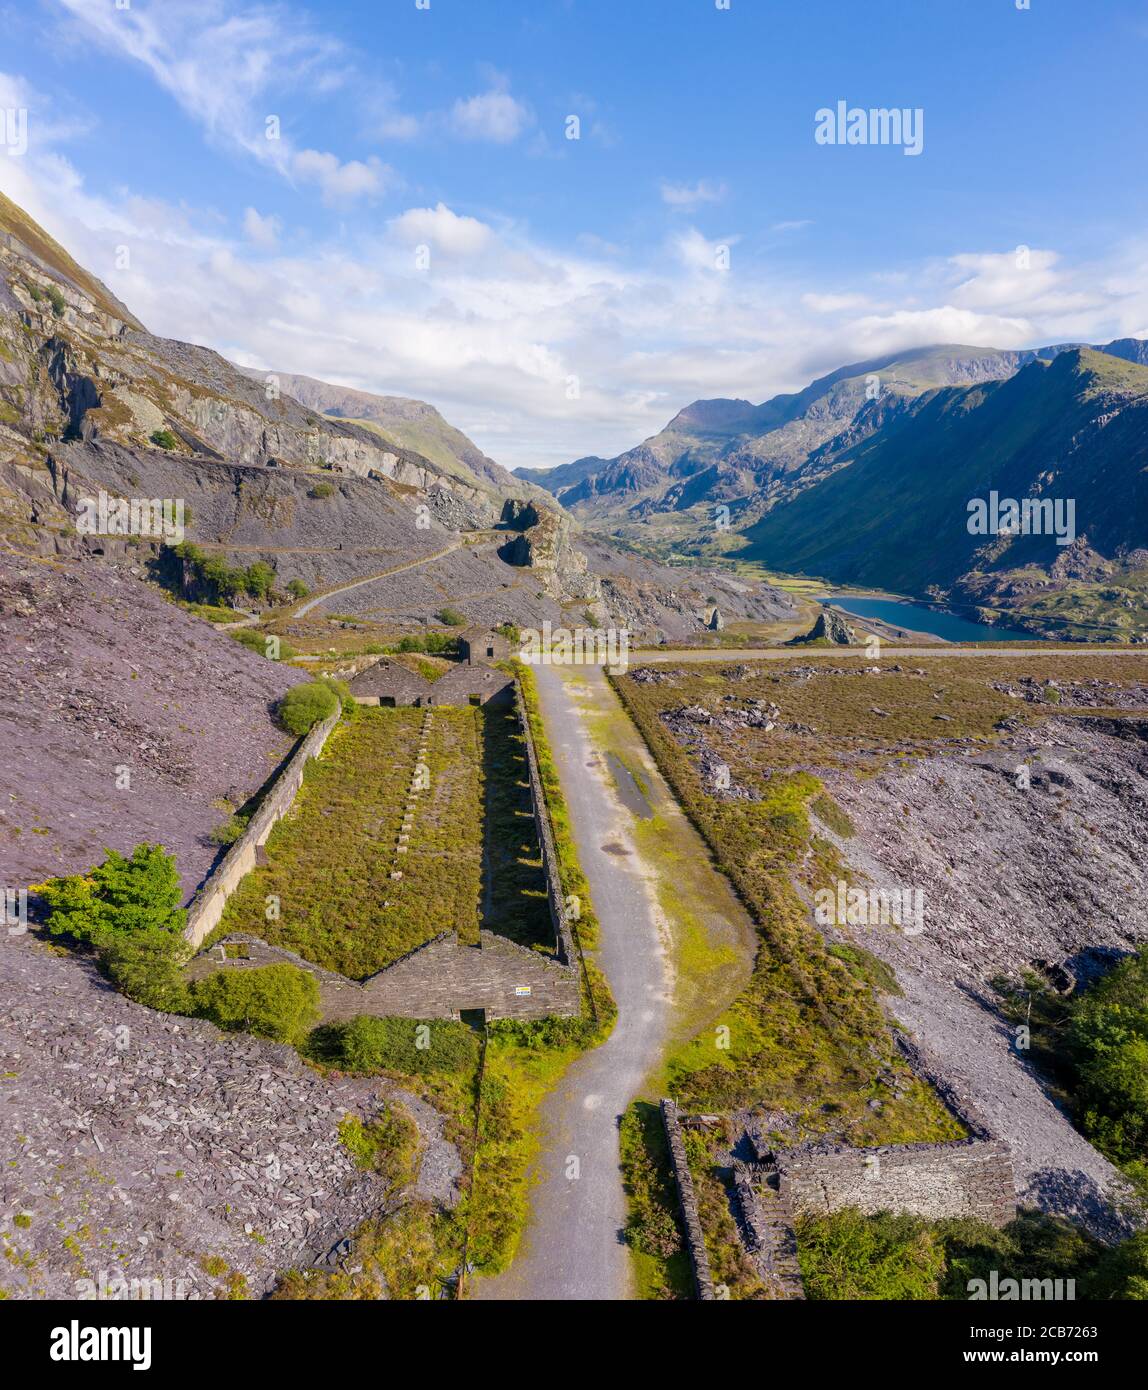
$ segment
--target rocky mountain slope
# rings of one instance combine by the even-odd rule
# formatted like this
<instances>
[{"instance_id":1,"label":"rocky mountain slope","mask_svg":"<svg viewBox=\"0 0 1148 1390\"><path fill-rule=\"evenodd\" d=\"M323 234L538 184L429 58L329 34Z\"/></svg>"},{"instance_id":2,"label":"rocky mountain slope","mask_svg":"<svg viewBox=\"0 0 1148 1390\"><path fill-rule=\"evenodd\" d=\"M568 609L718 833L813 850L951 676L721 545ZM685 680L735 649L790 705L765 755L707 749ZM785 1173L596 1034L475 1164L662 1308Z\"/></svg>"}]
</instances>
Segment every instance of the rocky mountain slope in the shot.
<instances>
[{"instance_id":1,"label":"rocky mountain slope","mask_svg":"<svg viewBox=\"0 0 1148 1390\"><path fill-rule=\"evenodd\" d=\"M776 396L758 406L740 399L697 400L679 412L661 432L614 459L586 458L549 470L516 469L517 476L542 484L576 515L620 525L664 513L728 503L736 519L749 522L818 479L845 451L892 422L924 394L944 387L963 387L1007 379L1035 361L1047 361L1083 345L1066 344L1019 352L953 345L924 348L851 364L819 379L800 392ZM1093 349L1135 363L1148 363L1148 342L1127 338Z\"/></svg>"},{"instance_id":2,"label":"rocky mountain slope","mask_svg":"<svg viewBox=\"0 0 1148 1390\"><path fill-rule=\"evenodd\" d=\"M483 453L463 432L450 424L431 404L406 397L385 396L323 382L307 376L274 372L282 390L310 410L339 421L362 425L391 447L412 450L449 474L473 486L493 485L501 490L522 491L509 472ZM261 382L270 374L252 371L247 374Z\"/></svg>"},{"instance_id":3,"label":"rocky mountain slope","mask_svg":"<svg viewBox=\"0 0 1148 1390\"><path fill-rule=\"evenodd\" d=\"M6 1297L63 1299L123 1297L174 1300L258 1298L272 1289L283 1271L320 1261L366 1218L389 1214L405 1200L457 1201L440 1176L462 1168L456 1151L437 1136L442 1119L425 1103L381 1082L318 1074L291 1049L242 1034L222 1034L208 1022L155 1013L116 994L89 964L56 955L28 937L9 939L0 958L0 1069L0 1139L6 1159L0 1178L7 1257L0 1283ZM338 1131L348 1113L372 1121L381 1109L380 1091L403 1104L420 1128L422 1159L414 1188L398 1198L388 1196L386 1180L358 1166Z\"/></svg>"},{"instance_id":4,"label":"rocky mountain slope","mask_svg":"<svg viewBox=\"0 0 1148 1390\"><path fill-rule=\"evenodd\" d=\"M103 491L110 496L179 499L189 506L188 540L235 566L261 561L273 568L280 590L294 579L319 592L454 551L465 537L470 548L465 574L446 567L435 577L436 606L430 610L372 595L377 606L421 627L443 606L461 607L467 621L530 623L567 616L603 624L634 620L645 632L684 636L705 627L703 596L666 589L663 574L638 575L626 558L627 602L612 610L610 578L624 560L599 547L592 568L577 525L538 489L514 479L424 403L331 387L311 379L243 371L209 349L155 337L14 205L0 197L0 541L50 556L117 549L75 537L76 506ZM785 597L756 585L743 603L741 588L727 593L731 619L763 608L781 618L793 610ZM363 423L336 417L354 411Z\"/></svg>"},{"instance_id":5,"label":"rocky mountain slope","mask_svg":"<svg viewBox=\"0 0 1148 1390\"><path fill-rule=\"evenodd\" d=\"M1133 636L1143 606L1132 585L1121 598L1121 573L1143 569L1148 530L1148 368L1089 350L1070 350L1048 363L1037 361L1006 381L929 392L883 429L840 454L835 471L746 530L747 554L779 569L822 575L834 580L917 594L931 593L985 605L1011 607L1031 596L1081 580L1111 591L1112 627ZM1072 534L1064 527L1062 545L1055 534L970 534L969 501L987 500L994 489L1001 498L1044 498L1073 506Z\"/></svg>"}]
</instances>

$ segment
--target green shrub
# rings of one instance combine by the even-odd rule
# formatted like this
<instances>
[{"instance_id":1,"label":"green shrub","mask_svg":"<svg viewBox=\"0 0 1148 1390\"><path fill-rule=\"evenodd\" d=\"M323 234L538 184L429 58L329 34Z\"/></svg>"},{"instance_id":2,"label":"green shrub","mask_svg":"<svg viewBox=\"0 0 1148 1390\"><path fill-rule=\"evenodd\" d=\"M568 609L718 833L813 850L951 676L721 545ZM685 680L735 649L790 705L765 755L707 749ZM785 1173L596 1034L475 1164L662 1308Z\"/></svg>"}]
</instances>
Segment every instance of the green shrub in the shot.
<instances>
[{"instance_id":1,"label":"green shrub","mask_svg":"<svg viewBox=\"0 0 1148 1390\"><path fill-rule=\"evenodd\" d=\"M1075 1103L1083 1131L1114 1161L1124 1163L1148 1158L1148 946L1139 950L1072 1002L1067 1047L1076 1071Z\"/></svg>"},{"instance_id":2,"label":"green shrub","mask_svg":"<svg viewBox=\"0 0 1148 1390\"><path fill-rule=\"evenodd\" d=\"M318 500L322 500L330 497L334 494L335 488L331 483L321 482L316 484L309 490L308 495L311 499Z\"/></svg>"},{"instance_id":3,"label":"green shrub","mask_svg":"<svg viewBox=\"0 0 1148 1390\"><path fill-rule=\"evenodd\" d=\"M231 631L228 635L237 642L267 659L290 660L296 653L295 648L283 639L278 639L277 647L269 634L253 628L242 628Z\"/></svg>"},{"instance_id":4,"label":"green shrub","mask_svg":"<svg viewBox=\"0 0 1148 1390\"><path fill-rule=\"evenodd\" d=\"M284 1043L300 1043L320 1017L318 982L311 974L293 965L283 963L257 968L226 968L192 984L189 989L191 1010L197 1015L208 1019L224 1030L241 1030Z\"/></svg>"},{"instance_id":5,"label":"green shrub","mask_svg":"<svg viewBox=\"0 0 1148 1390\"><path fill-rule=\"evenodd\" d=\"M276 577L274 569L263 561L256 561L247 568L245 575L245 586L248 594L258 599L265 599L269 596Z\"/></svg>"},{"instance_id":6,"label":"green shrub","mask_svg":"<svg viewBox=\"0 0 1148 1390\"><path fill-rule=\"evenodd\" d=\"M248 818L235 813L211 831L208 836L209 842L216 846L225 847L233 845L244 833L249 822Z\"/></svg>"},{"instance_id":7,"label":"green shrub","mask_svg":"<svg viewBox=\"0 0 1148 1390\"><path fill-rule=\"evenodd\" d=\"M365 1124L358 1116L347 1115L339 1126L340 1138L359 1167L383 1175L389 1195L414 1182L416 1176L419 1147L419 1132L413 1118L399 1105L393 1102L379 1117Z\"/></svg>"},{"instance_id":8,"label":"green shrub","mask_svg":"<svg viewBox=\"0 0 1148 1390\"><path fill-rule=\"evenodd\" d=\"M887 1213L867 1217L852 1208L830 1214L800 1217L796 1223L799 1257L807 1297L816 1300L935 1300L945 1264L944 1247L928 1223L917 1217Z\"/></svg>"},{"instance_id":9,"label":"green shrub","mask_svg":"<svg viewBox=\"0 0 1148 1390\"><path fill-rule=\"evenodd\" d=\"M59 318L65 314L67 306L63 293L56 285L50 284L45 291L45 295L51 304L54 315Z\"/></svg>"},{"instance_id":10,"label":"green shrub","mask_svg":"<svg viewBox=\"0 0 1148 1390\"><path fill-rule=\"evenodd\" d=\"M445 1020L427 1021L361 1016L333 1031L331 1058L343 1069L360 1073L391 1072L414 1075L436 1072L465 1073L473 1069L477 1062L478 1040L472 1029L461 1023Z\"/></svg>"},{"instance_id":11,"label":"green shrub","mask_svg":"<svg viewBox=\"0 0 1148 1390\"><path fill-rule=\"evenodd\" d=\"M174 433L167 429L161 429L153 432L150 437L150 441L158 447L167 450L177 450L179 443L178 439Z\"/></svg>"},{"instance_id":12,"label":"green shrub","mask_svg":"<svg viewBox=\"0 0 1148 1390\"><path fill-rule=\"evenodd\" d=\"M457 627L464 627L467 621L464 615L456 609L448 606L440 610L436 615L437 620L446 626Z\"/></svg>"},{"instance_id":13,"label":"green shrub","mask_svg":"<svg viewBox=\"0 0 1148 1390\"><path fill-rule=\"evenodd\" d=\"M123 936L152 931L179 933L185 925L186 912L178 907L182 894L175 858L159 845L139 844L129 859L110 849L104 862L87 873L55 878L32 888L49 906L48 930L54 935L65 935L100 946Z\"/></svg>"},{"instance_id":14,"label":"green shrub","mask_svg":"<svg viewBox=\"0 0 1148 1390\"><path fill-rule=\"evenodd\" d=\"M186 1013L189 1006L189 995L182 971L189 949L181 935L166 930L147 930L111 940L101 953L101 962L105 971L120 993L145 1006L166 1012Z\"/></svg>"},{"instance_id":15,"label":"green shrub","mask_svg":"<svg viewBox=\"0 0 1148 1390\"><path fill-rule=\"evenodd\" d=\"M294 686L280 701L277 712L279 721L287 731L297 736L303 736L315 726L340 709L340 696L324 681L313 681Z\"/></svg>"},{"instance_id":16,"label":"green shrub","mask_svg":"<svg viewBox=\"0 0 1148 1390\"><path fill-rule=\"evenodd\" d=\"M301 600L305 598L309 595L310 591L308 587L302 580L295 578L290 581L286 587L287 593L295 600Z\"/></svg>"}]
</instances>

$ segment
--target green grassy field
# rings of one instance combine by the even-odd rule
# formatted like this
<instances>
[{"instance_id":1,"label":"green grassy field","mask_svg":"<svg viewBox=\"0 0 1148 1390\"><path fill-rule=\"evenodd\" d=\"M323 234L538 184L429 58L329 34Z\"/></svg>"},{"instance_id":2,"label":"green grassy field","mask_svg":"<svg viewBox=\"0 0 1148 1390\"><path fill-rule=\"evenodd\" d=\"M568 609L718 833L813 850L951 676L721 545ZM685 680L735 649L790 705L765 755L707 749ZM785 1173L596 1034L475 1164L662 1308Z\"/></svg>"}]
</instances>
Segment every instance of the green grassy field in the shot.
<instances>
[{"instance_id":1,"label":"green grassy field","mask_svg":"<svg viewBox=\"0 0 1148 1390\"><path fill-rule=\"evenodd\" d=\"M231 899L218 932L247 932L294 951L313 962L354 978L364 978L445 931L455 931L464 942L478 940L482 879L483 810L480 736L481 710L439 708L431 716L426 746L429 786L415 794L408 852L396 854L423 723L422 710L362 710L334 733L322 757L311 764L293 810L274 829L266 847L269 863L250 872ZM279 899L279 917L267 918L268 899ZM392 880L392 868L403 876Z\"/></svg>"}]
</instances>

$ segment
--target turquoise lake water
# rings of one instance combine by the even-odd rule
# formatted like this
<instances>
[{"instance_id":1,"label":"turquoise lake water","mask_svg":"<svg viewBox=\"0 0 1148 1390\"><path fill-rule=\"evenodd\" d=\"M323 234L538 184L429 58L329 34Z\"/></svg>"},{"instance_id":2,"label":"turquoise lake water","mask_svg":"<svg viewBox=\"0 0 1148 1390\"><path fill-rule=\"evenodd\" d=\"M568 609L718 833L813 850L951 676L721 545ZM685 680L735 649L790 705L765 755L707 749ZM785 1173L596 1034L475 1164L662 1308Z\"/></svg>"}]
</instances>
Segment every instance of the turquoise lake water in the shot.
<instances>
[{"instance_id":1,"label":"turquoise lake water","mask_svg":"<svg viewBox=\"0 0 1148 1390\"><path fill-rule=\"evenodd\" d=\"M879 619L891 624L933 634L951 642L1002 641L1039 642L1033 635L977 622L947 611L907 601L860 596L819 599L858 617Z\"/></svg>"}]
</instances>

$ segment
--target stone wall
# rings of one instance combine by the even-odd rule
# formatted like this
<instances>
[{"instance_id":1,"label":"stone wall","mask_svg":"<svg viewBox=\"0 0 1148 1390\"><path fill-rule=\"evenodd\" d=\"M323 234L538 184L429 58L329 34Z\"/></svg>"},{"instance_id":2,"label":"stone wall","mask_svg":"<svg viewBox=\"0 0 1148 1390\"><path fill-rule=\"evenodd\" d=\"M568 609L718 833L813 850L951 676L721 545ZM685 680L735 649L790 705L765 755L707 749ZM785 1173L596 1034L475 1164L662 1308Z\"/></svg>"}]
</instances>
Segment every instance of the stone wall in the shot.
<instances>
[{"instance_id":1,"label":"stone wall","mask_svg":"<svg viewBox=\"0 0 1148 1390\"><path fill-rule=\"evenodd\" d=\"M1003 1141L972 1139L943 1144L919 1144L860 1148L814 1143L774 1154L781 1202L793 1213L823 1214L851 1206L869 1215L886 1210L907 1213L931 1219L972 1218L1000 1227L1017 1215L1012 1165L1008 1147Z\"/></svg>"},{"instance_id":2,"label":"stone wall","mask_svg":"<svg viewBox=\"0 0 1148 1390\"><path fill-rule=\"evenodd\" d=\"M463 1011L484 1010L488 1021L503 1018L531 1019L552 1016L576 1017L580 1010L580 989L576 972L538 953L484 930L478 947L461 944L453 933L445 933L361 983L319 967L292 952L247 935L229 936L191 963L188 978L200 979L221 969L248 969L287 962L314 976L318 980L323 1023L344 1022L361 1015L423 1019L458 1018Z\"/></svg>"},{"instance_id":3,"label":"stone wall","mask_svg":"<svg viewBox=\"0 0 1148 1390\"><path fill-rule=\"evenodd\" d=\"M565 964L573 966L578 960L561 880L548 807L543 789L531 726L520 686L516 679L514 686L516 705L523 730L527 753L529 780L532 802L541 852L542 867L546 878L549 907L555 932L558 958Z\"/></svg>"},{"instance_id":4,"label":"stone wall","mask_svg":"<svg viewBox=\"0 0 1148 1390\"><path fill-rule=\"evenodd\" d=\"M670 1099L662 1099L661 1110L686 1233L687 1252L693 1272L697 1296L700 1301L715 1301L715 1293L696 1196L681 1130L679 1107Z\"/></svg>"},{"instance_id":5,"label":"stone wall","mask_svg":"<svg viewBox=\"0 0 1148 1390\"><path fill-rule=\"evenodd\" d=\"M307 763L319 755L340 718L340 711L336 711L306 735L282 772L264 798L244 833L230 848L200 889L190 906L184 936L192 946L199 947L219 923L230 895L249 871L255 867L258 849L265 844L274 826L291 807L302 784Z\"/></svg>"}]
</instances>

